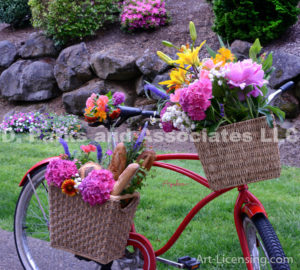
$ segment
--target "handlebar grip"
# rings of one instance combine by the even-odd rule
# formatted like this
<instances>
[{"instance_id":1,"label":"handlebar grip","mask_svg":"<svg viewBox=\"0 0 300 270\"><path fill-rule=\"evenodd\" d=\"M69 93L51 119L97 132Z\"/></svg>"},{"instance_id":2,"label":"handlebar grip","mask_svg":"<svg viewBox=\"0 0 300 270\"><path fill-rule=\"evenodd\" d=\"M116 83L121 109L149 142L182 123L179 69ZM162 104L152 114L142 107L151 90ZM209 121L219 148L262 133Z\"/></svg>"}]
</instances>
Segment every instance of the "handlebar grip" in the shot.
<instances>
[{"instance_id":1,"label":"handlebar grip","mask_svg":"<svg viewBox=\"0 0 300 270\"><path fill-rule=\"evenodd\" d=\"M281 92L284 92L290 89L290 88L294 86L294 82L292 81L290 81L286 83L279 88L281 90L283 91Z\"/></svg>"}]
</instances>

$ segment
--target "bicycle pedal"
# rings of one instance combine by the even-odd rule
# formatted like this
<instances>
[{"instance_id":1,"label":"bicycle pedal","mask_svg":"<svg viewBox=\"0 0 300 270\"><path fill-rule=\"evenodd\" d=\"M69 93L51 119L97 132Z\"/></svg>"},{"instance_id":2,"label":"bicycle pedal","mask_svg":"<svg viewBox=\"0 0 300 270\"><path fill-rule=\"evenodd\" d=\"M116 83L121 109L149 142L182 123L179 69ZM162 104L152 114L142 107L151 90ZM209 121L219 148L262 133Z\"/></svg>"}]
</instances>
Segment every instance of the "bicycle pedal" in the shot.
<instances>
[{"instance_id":1,"label":"bicycle pedal","mask_svg":"<svg viewBox=\"0 0 300 270\"><path fill-rule=\"evenodd\" d=\"M180 263L184 264L185 268L190 270L199 269L200 267L201 262L197 261L197 259L195 258L193 258L189 256L183 256L178 259L178 263Z\"/></svg>"}]
</instances>

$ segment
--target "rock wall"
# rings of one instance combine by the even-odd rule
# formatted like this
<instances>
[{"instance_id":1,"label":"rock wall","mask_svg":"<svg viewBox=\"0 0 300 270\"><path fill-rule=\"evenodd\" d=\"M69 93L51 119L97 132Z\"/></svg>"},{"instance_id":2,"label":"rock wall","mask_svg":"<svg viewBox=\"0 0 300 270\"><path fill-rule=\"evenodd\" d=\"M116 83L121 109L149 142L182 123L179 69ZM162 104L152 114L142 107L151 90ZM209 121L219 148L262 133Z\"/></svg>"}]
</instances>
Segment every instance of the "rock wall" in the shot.
<instances>
[{"instance_id":1,"label":"rock wall","mask_svg":"<svg viewBox=\"0 0 300 270\"><path fill-rule=\"evenodd\" d=\"M155 84L165 79L166 81L169 67L155 54L146 49L142 55L134 56L124 51L117 50L112 47L90 54L84 42L66 48L59 53L55 47L52 40L48 38L41 32L37 32L30 35L19 49L10 41L0 41L0 95L10 101L33 102L49 100L59 96L62 100L66 112L79 115L83 114L86 99L93 93L105 94L109 91L123 91L126 95L126 104L130 106L142 106L150 103L145 101L144 85L146 80ZM270 79L270 87L276 89L285 82L293 80L297 83L293 89L275 101L278 106L286 112L287 118L293 118L298 116L300 112L300 57L281 51L275 51L273 55L275 71ZM242 41L235 41L232 45L232 50L240 59L247 58L250 44Z\"/></svg>"}]
</instances>

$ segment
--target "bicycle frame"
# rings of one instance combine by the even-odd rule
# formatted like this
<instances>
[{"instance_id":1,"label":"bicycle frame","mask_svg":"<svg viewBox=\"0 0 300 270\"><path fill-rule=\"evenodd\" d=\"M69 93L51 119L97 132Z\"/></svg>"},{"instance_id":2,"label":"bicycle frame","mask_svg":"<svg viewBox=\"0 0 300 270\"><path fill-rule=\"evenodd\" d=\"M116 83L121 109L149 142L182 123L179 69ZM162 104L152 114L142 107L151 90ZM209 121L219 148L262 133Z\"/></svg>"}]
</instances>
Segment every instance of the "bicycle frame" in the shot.
<instances>
[{"instance_id":1,"label":"bicycle frame","mask_svg":"<svg viewBox=\"0 0 300 270\"><path fill-rule=\"evenodd\" d=\"M237 186L239 193L234 208L234 216L235 224L241 247L248 270L253 270L253 268L248 247L247 242L243 228L242 219L242 215L245 214L250 218L259 213L263 214L267 216L265 209L261 203L252 193L248 191L248 185L243 185L238 187ZM193 218L203 207L216 198L236 187L230 187L230 188L214 191L205 197L194 206L183 220L177 229L165 245L156 251L155 252L155 256L157 257L163 254L170 249ZM209 183L205 178L194 172L189 170L172 164L160 162L166 160L199 160L198 154L191 154L185 153L179 154L175 154L164 154L158 155L153 165L153 166L171 170L186 176L192 179L207 188L209 188ZM53 157L44 160L38 163L28 170L19 184L19 186L23 186L28 180L27 176L32 174L33 172L46 165L53 159L57 159L59 157ZM134 226L132 226L132 232L136 232Z\"/></svg>"},{"instance_id":2,"label":"bicycle frame","mask_svg":"<svg viewBox=\"0 0 300 270\"><path fill-rule=\"evenodd\" d=\"M244 185L237 187L239 192L234 208L234 216L235 224L241 247L248 270L253 270L249 251L242 223L242 215L245 214L251 217L259 213L261 213L267 216L265 209L261 203L252 193L248 191L248 185ZM155 256L160 256L170 249L180 236L181 234L195 215L206 205L213 200L223 194L233 189L234 187L229 188L216 191L211 193L205 197L194 206L183 220L175 232L163 247L155 251ZM194 172L184 168L171 164L159 162L165 160L199 160L198 154L163 154L157 156L156 160L153 165L154 166L171 170L186 176L206 187L209 188L209 184L207 180Z\"/></svg>"}]
</instances>

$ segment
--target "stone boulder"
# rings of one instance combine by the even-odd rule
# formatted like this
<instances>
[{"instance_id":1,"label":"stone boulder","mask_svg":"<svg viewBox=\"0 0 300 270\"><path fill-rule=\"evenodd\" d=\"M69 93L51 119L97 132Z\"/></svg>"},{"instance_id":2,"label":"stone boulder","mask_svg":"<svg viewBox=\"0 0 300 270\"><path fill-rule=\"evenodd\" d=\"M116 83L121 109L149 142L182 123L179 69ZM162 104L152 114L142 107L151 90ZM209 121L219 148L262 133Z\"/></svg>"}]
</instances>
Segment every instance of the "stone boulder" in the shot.
<instances>
[{"instance_id":1,"label":"stone boulder","mask_svg":"<svg viewBox=\"0 0 300 270\"><path fill-rule=\"evenodd\" d=\"M59 88L64 92L70 91L75 89L81 86L86 82L92 79L93 75L90 67L89 58L89 54L85 43L82 43L68 47L62 51L56 61L56 64L54 70L55 77L57 81Z\"/></svg>"},{"instance_id":2,"label":"stone boulder","mask_svg":"<svg viewBox=\"0 0 300 270\"><path fill-rule=\"evenodd\" d=\"M60 91L58 90L53 70L54 66L54 60L49 59L47 60L34 61L28 60L20 60L12 65L1 74L0 79L0 91L1 95L11 101L37 101L46 100L54 97L59 95Z\"/></svg>"},{"instance_id":3,"label":"stone boulder","mask_svg":"<svg viewBox=\"0 0 300 270\"><path fill-rule=\"evenodd\" d=\"M235 40L231 45L230 47L232 52L236 56L238 60L242 60L248 58L249 58L249 51L252 44L248 42L239 40Z\"/></svg>"},{"instance_id":4,"label":"stone boulder","mask_svg":"<svg viewBox=\"0 0 300 270\"><path fill-rule=\"evenodd\" d=\"M300 57L281 51L278 50L273 53L273 65L276 69L272 74L270 79L269 82L271 87L273 88L277 88L287 81L295 78L300 75Z\"/></svg>"},{"instance_id":5,"label":"stone boulder","mask_svg":"<svg viewBox=\"0 0 300 270\"><path fill-rule=\"evenodd\" d=\"M136 57L131 55L125 55L121 52L117 50L102 50L104 51L97 52L92 55L90 61L93 69L99 78L103 79L114 80L129 80L137 77L141 75L141 73L136 65Z\"/></svg>"},{"instance_id":6,"label":"stone boulder","mask_svg":"<svg viewBox=\"0 0 300 270\"><path fill-rule=\"evenodd\" d=\"M17 50L14 44L8 41L4 40L5 41L0 41L0 73L5 69L7 68L14 62L18 55Z\"/></svg>"},{"instance_id":7,"label":"stone boulder","mask_svg":"<svg viewBox=\"0 0 300 270\"><path fill-rule=\"evenodd\" d=\"M56 57L58 53L54 45L54 44L53 40L47 37L46 36L43 32L34 32L36 33L32 33L22 46L20 47L19 52L20 56L25 59L31 58L48 57Z\"/></svg>"},{"instance_id":8,"label":"stone boulder","mask_svg":"<svg viewBox=\"0 0 300 270\"><path fill-rule=\"evenodd\" d=\"M170 66L164 62L154 53L150 53L148 48L144 54L144 55L137 60L136 63L137 66L143 75L145 75L151 80L153 80L155 76L164 72L170 68Z\"/></svg>"},{"instance_id":9,"label":"stone boulder","mask_svg":"<svg viewBox=\"0 0 300 270\"><path fill-rule=\"evenodd\" d=\"M104 81L99 79L93 79L81 87L76 90L70 92L64 93L62 98L65 109L68 113L79 115L83 115L86 102L87 98L93 93L100 94L106 94L107 92L104 85Z\"/></svg>"},{"instance_id":10,"label":"stone boulder","mask_svg":"<svg viewBox=\"0 0 300 270\"><path fill-rule=\"evenodd\" d=\"M275 99L274 104L274 105L278 107L283 111L285 112L286 116L286 118L296 118L299 114L300 113L299 102L290 92L286 92L282 94L282 95Z\"/></svg>"}]
</instances>

